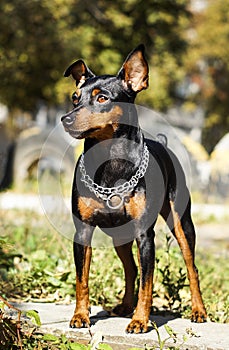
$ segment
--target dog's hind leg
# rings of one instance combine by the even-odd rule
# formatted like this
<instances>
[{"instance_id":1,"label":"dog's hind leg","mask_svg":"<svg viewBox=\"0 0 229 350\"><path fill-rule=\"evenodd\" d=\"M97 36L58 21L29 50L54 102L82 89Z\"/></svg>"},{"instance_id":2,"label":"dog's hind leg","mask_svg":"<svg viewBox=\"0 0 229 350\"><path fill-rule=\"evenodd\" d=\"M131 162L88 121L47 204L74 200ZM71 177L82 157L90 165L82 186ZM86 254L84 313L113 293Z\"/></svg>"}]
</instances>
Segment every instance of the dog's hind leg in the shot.
<instances>
[{"instance_id":1,"label":"dog's hind leg","mask_svg":"<svg viewBox=\"0 0 229 350\"><path fill-rule=\"evenodd\" d=\"M125 278L125 293L121 304L116 306L112 311L115 314L121 316L126 316L132 313L134 308L134 295L135 281L137 274L137 269L132 252L132 246L133 242L129 243L115 247L117 254L122 262L124 268Z\"/></svg>"},{"instance_id":2,"label":"dog's hind leg","mask_svg":"<svg viewBox=\"0 0 229 350\"><path fill-rule=\"evenodd\" d=\"M199 282L198 271L195 265L195 231L190 212L191 207L190 198L188 201L186 208L181 211L178 206L176 208L175 201L171 200L167 202L167 205L165 205L161 214L167 222L167 224L177 240L183 255L184 260L186 265L190 286L192 305L192 311L191 320L194 322L202 322L206 321L207 316L205 307L204 306L200 289Z\"/></svg>"}]
</instances>

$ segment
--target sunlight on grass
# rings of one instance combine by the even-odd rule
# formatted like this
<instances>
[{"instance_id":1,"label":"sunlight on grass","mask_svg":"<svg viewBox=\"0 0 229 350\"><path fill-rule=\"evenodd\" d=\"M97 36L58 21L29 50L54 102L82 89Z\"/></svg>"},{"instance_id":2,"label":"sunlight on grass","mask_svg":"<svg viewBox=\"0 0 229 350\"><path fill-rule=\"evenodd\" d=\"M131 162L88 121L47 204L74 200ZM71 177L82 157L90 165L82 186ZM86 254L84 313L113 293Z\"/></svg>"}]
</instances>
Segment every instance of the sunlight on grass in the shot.
<instances>
[{"instance_id":1,"label":"sunlight on grass","mask_svg":"<svg viewBox=\"0 0 229 350\"><path fill-rule=\"evenodd\" d=\"M72 253L72 242L58 234L49 224L45 217L31 212L24 212L16 210L0 213L1 242L0 255L0 286L3 296L10 299L15 299L35 301L54 301L65 302L74 301L75 295L75 271ZM156 265L154 279L154 301L152 311L157 312L173 312L178 313L187 318L190 313L190 295L185 266L179 248L171 242L171 238L164 233L160 232L162 237L156 255ZM229 322L229 277L228 254L225 249L221 254L216 250L210 252L199 248L196 255L196 262L199 269L202 293L210 319L216 322ZM124 292L124 277L122 265L112 247L107 248L93 248L93 255L90 273L90 295L91 303L110 308L120 302ZM136 245L134 249L136 254Z\"/></svg>"}]
</instances>

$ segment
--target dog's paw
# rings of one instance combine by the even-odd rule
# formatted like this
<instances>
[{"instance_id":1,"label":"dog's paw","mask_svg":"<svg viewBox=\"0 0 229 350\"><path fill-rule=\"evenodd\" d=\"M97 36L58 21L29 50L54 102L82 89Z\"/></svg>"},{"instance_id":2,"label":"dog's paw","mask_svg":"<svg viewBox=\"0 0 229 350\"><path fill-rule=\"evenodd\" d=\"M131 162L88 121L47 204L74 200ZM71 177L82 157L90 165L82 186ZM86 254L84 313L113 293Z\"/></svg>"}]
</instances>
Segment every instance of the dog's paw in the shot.
<instances>
[{"instance_id":1,"label":"dog's paw","mask_svg":"<svg viewBox=\"0 0 229 350\"><path fill-rule=\"evenodd\" d=\"M197 309L199 308L194 308L192 311L191 320L192 322L201 323L206 322L207 320L207 314L205 309L203 308Z\"/></svg>"},{"instance_id":2,"label":"dog's paw","mask_svg":"<svg viewBox=\"0 0 229 350\"><path fill-rule=\"evenodd\" d=\"M78 313L74 314L70 322L70 327L73 328L86 328L90 326L90 321L89 317L87 313Z\"/></svg>"},{"instance_id":3,"label":"dog's paw","mask_svg":"<svg viewBox=\"0 0 229 350\"><path fill-rule=\"evenodd\" d=\"M144 333L148 331L148 322L140 319L133 319L127 327L126 330L127 333L133 333L137 334L140 333Z\"/></svg>"},{"instance_id":4,"label":"dog's paw","mask_svg":"<svg viewBox=\"0 0 229 350\"><path fill-rule=\"evenodd\" d=\"M111 315L114 316L118 316L123 317L131 315L133 312L133 307L127 304L120 304L118 305L111 310Z\"/></svg>"}]
</instances>

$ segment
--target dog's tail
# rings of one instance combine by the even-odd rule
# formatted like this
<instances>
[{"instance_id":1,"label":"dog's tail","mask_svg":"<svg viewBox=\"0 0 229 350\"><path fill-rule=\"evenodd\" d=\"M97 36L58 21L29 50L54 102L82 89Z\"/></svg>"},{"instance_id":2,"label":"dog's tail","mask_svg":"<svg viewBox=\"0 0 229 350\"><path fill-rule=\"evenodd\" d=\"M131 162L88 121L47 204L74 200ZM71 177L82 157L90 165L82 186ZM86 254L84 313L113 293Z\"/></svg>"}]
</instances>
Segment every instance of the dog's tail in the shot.
<instances>
[{"instance_id":1,"label":"dog's tail","mask_svg":"<svg viewBox=\"0 0 229 350\"><path fill-rule=\"evenodd\" d=\"M167 147L168 141L166 135L161 133L158 133L156 137L156 140L160 143L165 147Z\"/></svg>"}]
</instances>

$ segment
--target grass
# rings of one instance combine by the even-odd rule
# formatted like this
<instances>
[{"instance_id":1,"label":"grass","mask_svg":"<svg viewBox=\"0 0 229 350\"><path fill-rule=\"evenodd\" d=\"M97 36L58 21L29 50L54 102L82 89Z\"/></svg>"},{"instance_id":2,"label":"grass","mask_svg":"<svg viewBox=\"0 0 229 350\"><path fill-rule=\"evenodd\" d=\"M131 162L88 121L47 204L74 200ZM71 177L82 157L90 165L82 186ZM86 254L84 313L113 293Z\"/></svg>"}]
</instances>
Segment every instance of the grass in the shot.
<instances>
[{"instance_id":1,"label":"grass","mask_svg":"<svg viewBox=\"0 0 229 350\"><path fill-rule=\"evenodd\" d=\"M28 301L59 302L68 303L75 300L75 271L72 253L72 242L63 237L52 228L44 216L28 211L11 210L7 211L0 211L0 296L11 301ZM191 311L190 296L185 266L179 249L170 237L162 231L158 233L162 237L156 253L156 263L154 279L153 304L152 313L174 313L182 317L189 317ZM202 293L210 321L229 323L229 280L228 251L222 248L222 242L218 242L219 246L214 245L213 250L197 249L196 260L200 275ZM124 276L122 266L113 249L109 248L93 248L93 255L90 273L90 298L91 304L101 305L108 310L121 301L124 291ZM29 328L31 333L21 331L21 339L26 349L67 349L92 350L91 345L78 344L64 336L56 337L52 335L33 334L35 328ZM15 345L6 347L13 350L20 348L16 334L15 324L4 318L3 308L0 304L0 334L10 329ZM167 338L163 340L158 338L160 349L170 349L166 345ZM98 349L105 350L112 350L108 344L100 344ZM174 336L171 329L168 333L168 339ZM136 287L136 301L137 299L137 285ZM133 247L136 253L136 246ZM174 350L180 347L173 347Z\"/></svg>"},{"instance_id":2,"label":"grass","mask_svg":"<svg viewBox=\"0 0 229 350\"><path fill-rule=\"evenodd\" d=\"M1 244L0 253L0 284L1 294L4 298L37 301L67 301L74 300L75 294L75 272L72 254L72 244L70 240L64 238L53 229L44 217L33 212L25 212L13 210L0 213ZM190 296L185 266L178 247L172 243L171 237L164 234L162 243L156 252L156 265L154 279L154 295L153 312L175 312L187 317L190 313ZM228 252L221 250L219 255L215 246L215 251L197 250L196 261L199 271L203 296L210 319L216 322L229 322L229 279ZM122 266L113 249L107 248L93 248L93 256L90 273L90 296L92 304L99 304L107 308L111 307L120 302L124 292L124 279ZM100 263L106 261L105 265Z\"/></svg>"}]
</instances>

